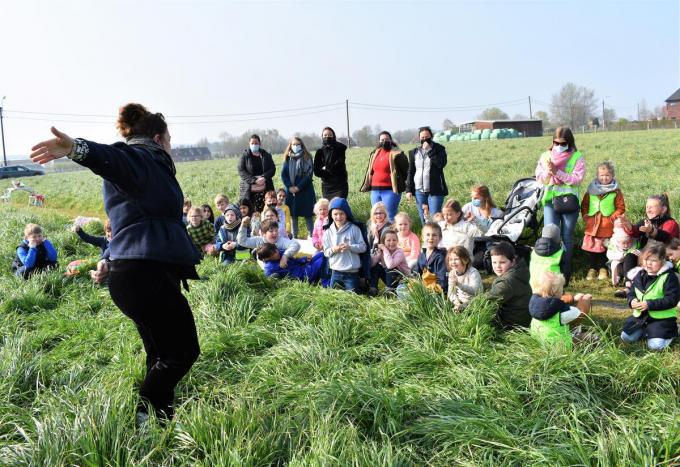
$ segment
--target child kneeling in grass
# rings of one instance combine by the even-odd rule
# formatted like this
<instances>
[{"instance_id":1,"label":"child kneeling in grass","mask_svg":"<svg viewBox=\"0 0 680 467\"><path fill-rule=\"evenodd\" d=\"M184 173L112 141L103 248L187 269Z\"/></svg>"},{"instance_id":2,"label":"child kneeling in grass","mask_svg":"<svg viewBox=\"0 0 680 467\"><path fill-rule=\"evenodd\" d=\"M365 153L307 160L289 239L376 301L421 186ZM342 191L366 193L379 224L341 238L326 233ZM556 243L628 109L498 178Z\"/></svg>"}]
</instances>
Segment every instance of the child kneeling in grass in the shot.
<instances>
[{"instance_id":1,"label":"child kneeling in grass","mask_svg":"<svg viewBox=\"0 0 680 467\"><path fill-rule=\"evenodd\" d=\"M529 270L524 259L518 257L512 244L506 241L502 241L492 247L490 251L493 271L497 276L487 294L487 298L498 301L498 309L495 321L500 328L507 330L518 327L528 328L531 320L528 309L529 303L532 293L529 283Z\"/></svg>"},{"instance_id":2,"label":"child kneeling in grass","mask_svg":"<svg viewBox=\"0 0 680 467\"><path fill-rule=\"evenodd\" d=\"M15 275L27 279L34 273L47 270L57 266L57 251L49 240L44 237L42 228L36 224L26 224L24 231L24 240L20 243L16 249L16 256L12 264L12 270Z\"/></svg>"},{"instance_id":3,"label":"child kneeling in grass","mask_svg":"<svg viewBox=\"0 0 680 467\"><path fill-rule=\"evenodd\" d=\"M578 303L578 307L570 306L561 299L564 292L565 279L562 274L549 271L545 271L531 278L531 285L534 292L529 303L529 313L531 317L531 334L541 341L548 343L563 343L566 348L572 348L572 335L569 324L582 317L589 311L592 298L590 294L578 294L574 295L574 301Z\"/></svg>"},{"instance_id":4,"label":"child kneeling in grass","mask_svg":"<svg viewBox=\"0 0 680 467\"><path fill-rule=\"evenodd\" d=\"M627 297L629 306L633 311L633 315L625 322L620 338L627 343L633 343L643 338L647 338L647 345L650 350L662 350L669 346L674 338L678 336L676 306L680 298L680 285L673 269L673 264L666 260L666 247L661 243L648 244L642 252L640 258L642 268L634 278Z\"/></svg>"},{"instance_id":5,"label":"child kneeling in grass","mask_svg":"<svg viewBox=\"0 0 680 467\"><path fill-rule=\"evenodd\" d=\"M357 288L361 263L360 254L365 252L367 248L360 228L356 224L347 200L343 198L334 198L329 204L329 221L324 228L323 241L323 247L324 255L328 258L328 262L331 273L330 287L340 284L348 291L353 291Z\"/></svg>"},{"instance_id":6,"label":"child kneeling in grass","mask_svg":"<svg viewBox=\"0 0 680 467\"><path fill-rule=\"evenodd\" d=\"M266 276L274 276L278 278L282 278L286 277L312 283L316 283L321 277L325 264L326 259L322 251L315 253L313 257L289 258L285 268L280 267L280 262L282 255L275 245L270 243L262 243L256 250L257 258L264 263L264 272Z\"/></svg>"}]
</instances>

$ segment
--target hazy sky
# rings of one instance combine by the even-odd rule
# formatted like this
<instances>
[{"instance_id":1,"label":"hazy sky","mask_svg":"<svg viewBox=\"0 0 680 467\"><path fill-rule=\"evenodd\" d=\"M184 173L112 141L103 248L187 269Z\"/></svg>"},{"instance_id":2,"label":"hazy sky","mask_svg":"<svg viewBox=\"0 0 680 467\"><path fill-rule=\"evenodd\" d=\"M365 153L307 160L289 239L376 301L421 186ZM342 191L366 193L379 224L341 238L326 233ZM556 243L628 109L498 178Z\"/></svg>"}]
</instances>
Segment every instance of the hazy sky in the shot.
<instances>
[{"instance_id":1,"label":"hazy sky","mask_svg":"<svg viewBox=\"0 0 680 467\"><path fill-rule=\"evenodd\" d=\"M174 144L193 144L203 136L216 141L222 131L237 135L250 128L278 128L286 137L296 131L320 131L326 124L345 134L344 100L349 98L351 131L368 124L394 130L429 124L437 128L446 117L457 123L469 120L493 103L511 115L528 113L527 96L532 96L534 111L547 109L552 95L568 80L590 88L622 117L635 116L637 103L644 99L651 111L679 87L680 11L677 1L238 1L218 0L130 1L0 0L0 98L4 95L7 156L26 155L31 145L45 138L52 123L69 134L103 142L118 141L114 125L117 108L134 100L167 115ZM382 109L358 104L417 108L413 109ZM306 109L279 113L264 112L301 108Z\"/></svg>"}]
</instances>

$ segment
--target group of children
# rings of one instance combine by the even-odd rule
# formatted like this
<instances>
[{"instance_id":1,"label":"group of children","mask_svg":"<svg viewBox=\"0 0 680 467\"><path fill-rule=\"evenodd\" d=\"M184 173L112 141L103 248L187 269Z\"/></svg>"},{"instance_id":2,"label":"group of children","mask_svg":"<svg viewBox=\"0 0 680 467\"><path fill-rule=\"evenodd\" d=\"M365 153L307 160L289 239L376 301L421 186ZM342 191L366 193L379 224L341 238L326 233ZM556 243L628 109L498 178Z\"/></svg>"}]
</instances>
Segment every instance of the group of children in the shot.
<instances>
[{"instance_id":1,"label":"group of children","mask_svg":"<svg viewBox=\"0 0 680 467\"><path fill-rule=\"evenodd\" d=\"M399 296L408 289L406 278L420 278L425 287L436 293L444 293L457 311L465 309L474 297L483 293L481 274L473 265L475 238L483 236L493 219L504 215L496 208L487 187L479 184L471 189L472 201L464 206L452 198L444 202L441 212L428 216L419 236L414 233L408 212L400 212L390 221L384 202L373 204L367 225L355 219L347 199L319 199L314 206L316 218L308 239L295 239L291 237L290 216L283 190L266 192L264 210L257 214L247 199L231 204L227 196L220 194L214 200L219 215L216 219L209 204L194 208L188 199L183 210L186 229L196 248L205 255L218 256L221 263L228 265L238 260L254 257L260 261L266 275L291 278L376 295L382 281L384 291ZM633 226L625 217L625 202L611 162L603 162L597 166L597 176L590 184L581 203L581 213L586 225L582 249L588 253L589 267L586 280L611 280L614 285L623 282L626 288L616 293L627 300L634 314L626 323L621 337L626 343L647 337L649 348L664 349L677 335L675 307L680 300L680 286L676 275L680 269L680 229L672 217L666 195L652 196L647 200L645 219ZM526 327L541 340L560 341L571 347L569 325L588 312L591 297L587 295L565 296L563 290L570 277L564 275L563 245L558 226L546 224L531 253L529 266L509 242L495 243L489 250L492 270L497 275L485 296L499 303L495 321L501 328ZM57 254L51 243L45 239L39 226L28 224L12 267L16 274L27 278L32 272L56 266ZM106 237L93 237L75 228L81 239L99 247L104 257L110 236L109 225Z\"/></svg>"}]
</instances>

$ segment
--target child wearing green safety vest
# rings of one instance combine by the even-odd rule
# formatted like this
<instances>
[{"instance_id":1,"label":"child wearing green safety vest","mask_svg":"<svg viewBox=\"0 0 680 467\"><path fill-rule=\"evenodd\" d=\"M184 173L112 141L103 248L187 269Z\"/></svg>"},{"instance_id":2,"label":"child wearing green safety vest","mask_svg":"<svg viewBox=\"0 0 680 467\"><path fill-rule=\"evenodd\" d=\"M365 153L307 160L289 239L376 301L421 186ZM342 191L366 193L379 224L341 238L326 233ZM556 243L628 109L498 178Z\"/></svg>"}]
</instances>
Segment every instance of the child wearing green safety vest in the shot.
<instances>
[{"instance_id":1,"label":"child wearing green safety vest","mask_svg":"<svg viewBox=\"0 0 680 467\"><path fill-rule=\"evenodd\" d=\"M572 348L572 335L569 324L589 313L592 295L576 294L573 299L578 303L578 307L570 306L560 298L564 291L565 279L562 274L550 271L544 271L540 275L531 277L531 285L534 292L529 303L529 312L531 316L530 333L543 343L561 343L567 348Z\"/></svg>"},{"instance_id":2,"label":"child wearing green safety vest","mask_svg":"<svg viewBox=\"0 0 680 467\"><path fill-rule=\"evenodd\" d=\"M538 238L531 254L529 267L531 279L537 278L544 272L549 271L557 273L562 273L565 261L564 250L561 240L559 227L553 224L548 224L542 230L541 237ZM568 281L568 278L565 274L565 280Z\"/></svg>"},{"instance_id":3,"label":"child wearing green safety vest","mask_svg":"<svg viewBox=\"0 0 680 467\"><path fill-rule=\"evenodd\" d=\"M586 278L588 280L608 280L608 272L606 267L607 259L607 240L612 237L614 229L614 221L625 214L625 204L623 194L615 177L615 169L613 163L608 160L597 165L597 177L590 183L581 203L581 212L585 225L584 236L581 249L588 252L590 265Z\"/></svg>"},{"instance_id":4,"label":"child wearing green safety vest","mask_svg":"<svg viewBox=\"0 0 680 467\"><path fill-rule=\"evenodd\" d=\"M646 338L649 350L661 350L666 348L678 334L676 305L680 299L680 284L677 277L674 273L673 264L666 260L666 246L657 242L648 244L642 252L640 258L642 268L634 278L627 297L629 306L633 311L633 315L625 322L621 337L624 342L631 343Z\"/></svg>"}]
</instances>

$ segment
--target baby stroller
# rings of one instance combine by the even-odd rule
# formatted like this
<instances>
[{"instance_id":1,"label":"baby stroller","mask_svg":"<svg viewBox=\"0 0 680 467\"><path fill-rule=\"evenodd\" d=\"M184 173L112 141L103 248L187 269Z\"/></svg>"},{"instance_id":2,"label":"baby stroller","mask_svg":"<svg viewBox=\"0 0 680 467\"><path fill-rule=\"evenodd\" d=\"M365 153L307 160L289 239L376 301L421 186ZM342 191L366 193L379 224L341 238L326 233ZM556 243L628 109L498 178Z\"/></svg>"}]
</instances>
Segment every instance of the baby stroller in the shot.
<instances>
[{"instance_id":1,"label":"baby stroller","mask_svg":"<svg viewBox=\"0 0 680 467\"><path fill-rule=\"evenodd\" d=\"M493 246L501 241L507 241L513 244L519 256L528 261L531 251L531 247L521 243L529 241L533 244L539 233L538 229L540 225L537 215L544 192L544 185L536 181L534 177L520 179L515 182L505 202L504 217L494 219L484 236L475 238L473 266L480 270L484 270L488 273L492 273L490 250Z\"/></svg>"}]
</instances>

